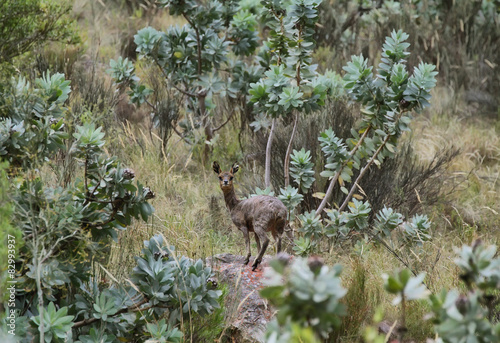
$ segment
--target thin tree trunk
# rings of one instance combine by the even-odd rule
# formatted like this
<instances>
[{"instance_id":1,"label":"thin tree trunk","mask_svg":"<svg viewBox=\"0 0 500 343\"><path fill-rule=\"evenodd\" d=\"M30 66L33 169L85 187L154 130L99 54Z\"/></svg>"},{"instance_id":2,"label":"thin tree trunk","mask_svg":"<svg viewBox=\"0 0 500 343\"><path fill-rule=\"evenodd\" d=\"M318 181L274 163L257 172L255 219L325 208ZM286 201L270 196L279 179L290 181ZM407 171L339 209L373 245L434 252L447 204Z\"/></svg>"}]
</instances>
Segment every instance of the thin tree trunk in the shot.
<instances>
[{"instance_id":1,"label":"thin tree trunk","mask_svg":"<svg viewBox=\"0 0 500 343\"><path fill-rule=\"evenodd\" d=\"M207 115L206 111L205 100L207 95L207 91L202 89L201 85L198 92L196 96L198 100L198 104L206 138L206 141L210 141L213 137L213 133L212 124L210 120ZM182 13L184 17L195 31L197 46L197 71L199 79L202 75L202 47L201 38L198 26L196 26L194 22L186 13ZM211 151L211 146L207 145L209 144L204 143L204 149L202 159L202 163L205 164Z\"/></svg>"},{"instance_id":2,"label":"thin tree trunk","mask_svg":"<svg viewBox=\"0 0 500 343\"><path fill-rule=\"evenodd\" d=\"M38 250L37 248L36 254L34 258L34 261L36 258L36 266L37 264L36 273L36 284L37 290L38 302L40 321L39 330L40 338L40 342L43 343L45 342L44 333L45 335L44 322L44 307L43 302L44 298L43 295L43 291L41 283L41 271L42 267L40 263L39 264L40 260L38 256Z\"/></svg>"},{"instance_id":3,"label":"thin tree trunk","mask_svg":"<svg viewBox=\"0 0 500 343\"><path fill-rule=\"evenodd\" d=\"M200 92L198 95L198 100L201 118L202 118L202 124L204 128L205 138L206 141L210 142L213 138L213 134L211 122L206 114L206 108L205 104L206 92ZM204 165L207 161L211 150L211 146L204 141L204 149L202 158L202 162Z\"/></svg>"},{"instance_id":4,"label":"thin tree trunk","mask_svg":"<svg viewBox=\"0 0 500 343\"><path fill-rule=\"evenodd\" d=\"M402 316L401 321L402 319L401 327L399 331L399 338L400 342L403 342L404 335L406 331L406 300L404 292L401 296L402 296Z\"/></svg>"},{"instance_id":5,"label":"thin tree trunk","mask_svg":"<svg viewBox=\"0 0 500 343\"><path fill-rule=\"evenodd\" d=\"M285 184L285 188L289 186L289 168L291 151L292 151L293 142L296 132L299 115L298 111L295 116L294 123L294 125L290 139L287 149L284 162L284 170Z\"/></svg>"},{"instance_id":6,"label":"thin tree trunk","mask_svg":"<svg viewBox=\"0 0 500 343\"><path fill-rule=\"evenodd\" d=\"M203 163L204 165L208 159L209 155L211 151L212 150L210 145L205 142L204 142ZM206 141L210 142L212 140L213 136L213 132L212 132L210 123L206 123L205 130Z\"/></svg>"},{"instance_id":7,"label":"thin tree trunk","mask_svg":"<svg viewBox=\"0 0 500 343\"><path fill-rule=\"evenodd\" d=\"M265 171L265 184L266 188L272 187L271 186L271 153L272 143L274 132L276 119L274 118L273 118L271 127L266 148L266 152Z\"/></svg>"}]
</instances>

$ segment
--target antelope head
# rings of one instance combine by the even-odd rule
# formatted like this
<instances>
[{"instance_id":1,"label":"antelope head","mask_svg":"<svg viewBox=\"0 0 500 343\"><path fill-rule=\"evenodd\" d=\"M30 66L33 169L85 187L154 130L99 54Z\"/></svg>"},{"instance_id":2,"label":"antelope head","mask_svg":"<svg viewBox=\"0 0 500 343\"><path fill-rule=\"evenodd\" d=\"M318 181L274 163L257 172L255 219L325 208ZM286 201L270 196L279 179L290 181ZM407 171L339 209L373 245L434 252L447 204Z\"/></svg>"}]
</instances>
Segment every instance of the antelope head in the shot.
<instances>
[{"instance_id":1,"label":"antelope head","mask_svg":"<svg viewBox=\"0 0 500 343\"><path fill-rule=\"evenodd\" d=\"M229 172L222 172L222 171L217 161L213 162L213 168L214 172L218 175L220 186L224 193L225 192L230 190L233 189L233 182L234 174L239 170L239 166L236 161L232 166Z\"/></svg>"}]
</instances>

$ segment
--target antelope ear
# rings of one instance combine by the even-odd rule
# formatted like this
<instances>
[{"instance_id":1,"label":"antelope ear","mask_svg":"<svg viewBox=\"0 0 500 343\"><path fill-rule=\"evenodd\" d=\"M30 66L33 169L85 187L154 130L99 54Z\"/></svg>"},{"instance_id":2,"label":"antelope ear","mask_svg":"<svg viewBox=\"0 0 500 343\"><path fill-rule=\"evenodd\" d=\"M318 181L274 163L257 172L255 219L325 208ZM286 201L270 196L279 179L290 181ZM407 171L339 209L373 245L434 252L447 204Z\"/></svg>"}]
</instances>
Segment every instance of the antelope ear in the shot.
<instances>
[{"instance_id":1,"label":"antelope ear","mask_svg":"<svg viewBox=\"0 0 500 343\"><path fill-rule=\"evenodd\" d=\"M230 171L233 175L239 170L239 166L237 162L235 162L232 166Z\"/></svg>"},{"instance_id":2,"label":"antelope ear","mask_svg":"<svg viewBox=\"0 0 500 343\"><path fill-rule=\"evenodd\" d=\"M212 165L214 171L216 174L220 174L221 170L220 166L217 161L214 161L213 163L213 167Z\"/></svg>"}]
</instances>

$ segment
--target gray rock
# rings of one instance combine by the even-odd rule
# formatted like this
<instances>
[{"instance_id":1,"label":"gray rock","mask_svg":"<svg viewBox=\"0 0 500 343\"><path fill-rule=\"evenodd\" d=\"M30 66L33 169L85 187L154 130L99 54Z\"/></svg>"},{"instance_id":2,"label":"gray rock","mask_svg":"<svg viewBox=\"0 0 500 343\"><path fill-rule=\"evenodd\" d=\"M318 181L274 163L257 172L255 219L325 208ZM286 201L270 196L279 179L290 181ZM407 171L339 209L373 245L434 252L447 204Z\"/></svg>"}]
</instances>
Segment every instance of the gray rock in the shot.
<instances>
[{"instance_id":1,"label":"gray rock","mask_svg":"<svg viewBox=\"0 0 500 343\"><path fill-rule=\"evenodd\" d=\"M272 257L267 255L263 259L262 263L254 273L251 268L253 257L246 266L242 264L246 257L230 254L220 254L207 259L206 264L212 267L216 274L217 282L228 284L229 292L225 302L226 306L226 319L229 324L225 334L230 337L230 341L246 343L264 342L267 323L269 322L274 314L267 301L261 298L259 292L263 286L263 271L267 266Z\"/></svg>"}]
</instances>

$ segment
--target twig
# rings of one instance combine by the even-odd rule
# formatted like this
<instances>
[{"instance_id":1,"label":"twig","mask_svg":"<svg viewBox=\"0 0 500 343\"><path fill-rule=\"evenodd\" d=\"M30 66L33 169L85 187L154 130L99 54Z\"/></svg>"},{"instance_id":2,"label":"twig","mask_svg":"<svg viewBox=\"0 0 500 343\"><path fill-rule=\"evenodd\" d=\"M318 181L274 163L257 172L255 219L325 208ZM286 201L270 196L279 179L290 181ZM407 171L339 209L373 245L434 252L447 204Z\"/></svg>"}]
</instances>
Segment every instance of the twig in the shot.
<instances>
[{"instance_id":1,"label":"twig","mask_svg":"<svg viewBox=\"0 0 500 343\"><path fill-rule=\"evenodd\" d=\"M103 178L101 177L99 181L96 184L94 188L90 194L86 195L85 202L84 200L83 206L85 206L91 202L94 195L94 193L95 193ZM87 178L86 174L84 177Z\"/></svg>"},{"instance_id":2,"label":"twig","mask_svg":"<svg viewBox=\"0 0 500 343\"><path fill-rule=\"evenodd\" d=\"M55 249L59 243L76 235L78 231L77 229L70 234L64 237L62 237L58 238L51 248L39 262L38 265L40 265L44 263L49 257L51 257Z\"/></svg>"},{"instance_id":3,"label":"twig","mask_svg":"<svg viewBox=\"0 0 500 343\"><path fill-rule=\"evenodd\" d=\"M177 130L175 123L174 124L173 121L171 126L173 131L183 140L187 143L189 144L190 143L182 134L182 133ZM152 108L155 112L157 111L156 107L150 102L147 100L146 99L146 104ZM178 89L177 88L174 84L174 88ZM179 91L181 91L180 89Z\"/></svg>"},{"instance_id":4,"label":"twig","mask_svg":"<svg viewBox=\"0 0 500 343\"><path fill-rule=\"evenodd\" d=\"M234 115L236 111L231 111L231 113L228 117L226 121L216 128L211 131L214 132L215 132L219 130L227 124Z\"/></svg>"},{"instance_id":5,"label":"twig","mask_svg":"<svg viewBox=\"0 0 500 343\"><path fill-rule=\"evenodd\" d=\"M178 91L183 94L190 97L196 97L196 94L190 92L186 90L184 90L180 88L173 83L171 83L172 87L173 87ZM169 76L162 67L156 58L154 58L154 61L155 63L161 71L163 75L166 80L169 80Z\"/></svg>"},{"instance_id":6,"label":"twig","mask_svg":"<svg viewBox=\"0 0 500 343\"><path fill-rule=\"evenodd\" d=\"M84 168L84 181L86 196L89 196L88 183L87 177L88 171L88 154L86 154Z\"/></svg>"},{"instance_id":7,"label":"twig","mask_svg":"<svg viewBox=\"0 0 500 343\"><path fill-rule=\"evenodd\" d=\"M412 269L410 265L399 256L385 241L372 233L368 233L371 237L373 239L380 243L388 251L407 268L410 270L415 277L418 276L417 272ZM428 290L430 290L429 286L424 282L422 280L422 282Z\"/></svg>"},{"instance_id":8,"label":"twig","mask_svg":"<svg viewBox=\"0 0 500 343\"><path fill-rule=\"evenodd\" d=\"M386 144L392 135L388 134L387 134L384 140L375 153L370 159L367 163L362 169L350 190L350 191L339 210L339 211L343 211L349 202L349 201L357 188L359 187L359 183L362 177L364 176L368 169L375 160Z\"/></svg>"},{"instance_id":9,"label":"twig","mask_svg":"<svg viewBox=\"0 0 500 343\"><path fill-rule=\"evenodd\" d=\"M327 203L333 192L334 187L343 170L348 163L362 144L364 140L371 128L370 124L365 130L359 141L349 154L347 159L343 163L340 169L334 176L331 181L326 193L316 212L319 216L325 207Z\"/></svg>"}]
</instances>

